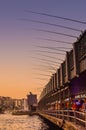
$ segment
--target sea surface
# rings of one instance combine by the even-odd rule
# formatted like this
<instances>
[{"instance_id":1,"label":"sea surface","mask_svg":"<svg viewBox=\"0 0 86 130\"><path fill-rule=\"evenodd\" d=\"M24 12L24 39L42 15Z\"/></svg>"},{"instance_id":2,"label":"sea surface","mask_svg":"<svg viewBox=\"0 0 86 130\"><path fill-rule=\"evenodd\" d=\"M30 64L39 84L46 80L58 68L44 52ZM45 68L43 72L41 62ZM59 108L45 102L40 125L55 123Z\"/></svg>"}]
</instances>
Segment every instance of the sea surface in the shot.
<instances>
[{"instance_id":1,"label":"sea surface","mask_svg":"<svg viewBox=\"0 0 86 130\"><path fill-rule=\"evenodd\" d=\"M0 114L0 130L61 130L59 128L55 126L50 123L49 123L40 117L35 115L33 116L23 115L19 116L21 115L17 116L16 116L9 114Z\"/></svg>"}]
</instances>

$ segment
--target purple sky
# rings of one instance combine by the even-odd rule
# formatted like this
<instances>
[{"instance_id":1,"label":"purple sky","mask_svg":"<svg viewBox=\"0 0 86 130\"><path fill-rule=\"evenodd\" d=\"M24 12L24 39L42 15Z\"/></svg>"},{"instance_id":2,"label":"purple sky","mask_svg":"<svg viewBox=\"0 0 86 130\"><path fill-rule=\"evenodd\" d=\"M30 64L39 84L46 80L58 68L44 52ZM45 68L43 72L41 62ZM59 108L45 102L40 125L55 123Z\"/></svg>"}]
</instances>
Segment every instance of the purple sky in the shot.
<instances>
[{"instance_id":1,"label":"purple sky","mask_svg":"<svg viewBox=\"0 0 86 130\"><path fill-rule=\"evenodd\" d=\"M54 27L47 25L35 23L20 20L18 19L24 18L42 21L45 22L49 22L55 24L59 24L83 30L86 29L86 25L85 25L78 23L67 21L62 20L60 19L52 18L35 14L28 13L23 10L30 10L60 16L78 20L82 21L86 21L86 1L84 0L83 1L79 0L37 0L0 0L0 95L6 96L19 97L25 97L29 91L33 91L31 92L36 93L39 95L41 91L44 86L48 81L39 80L34 78L34 77L47 78L49 79L51 77L42 77L42 75L38 76L34 73L41 73L46 74L43 72L38 72L34 70L35 66L43 63L40 63L40 60L32 58L33 57L35 57L46 58L39 55L36 55L34 50L46 50L47 52L47 49L43 49L35 47L35 45L48 46L56 47L57 46L67 47L72 48L72 45L63 44L45 41L37 38L48 38L56 40L62 40L72 42L76 41L76 38L72 38L58 35L41 32L33 30L32 28L36 28L49 30L59 32L66 33L71 35L75 35L78 37L80 34L80 32L72 31L73 30L62 29L58 27ZM46 55L57 57L64 59L64 57L60 55L48 54ZM48 72L47 74L53 75Z\"/></svg>"}]
</instances>

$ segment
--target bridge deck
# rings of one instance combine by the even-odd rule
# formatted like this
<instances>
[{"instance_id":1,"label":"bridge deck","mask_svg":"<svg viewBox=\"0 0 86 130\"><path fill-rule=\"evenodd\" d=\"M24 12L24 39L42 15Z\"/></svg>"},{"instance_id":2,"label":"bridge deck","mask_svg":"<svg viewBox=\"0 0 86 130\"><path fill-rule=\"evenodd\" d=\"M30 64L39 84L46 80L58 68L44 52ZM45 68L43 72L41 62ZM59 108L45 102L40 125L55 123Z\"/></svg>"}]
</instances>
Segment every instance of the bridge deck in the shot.
<instances>
[{"instance_id":1,"label":"bridge deck","mask_svg":"<svg viewBox=\"0 0 86 130\"><path fill-rule=\"evenodd\" d=\"M61 128L63 128L63 130L86 130L86 128L82 126L74 124L74 123L67 121L62 120L64 119L60 119L56 117L54 117L50 115L40 112L38 112L39 115L48 120L54 124L60 127Z\"/></svg>"}]
</instances>

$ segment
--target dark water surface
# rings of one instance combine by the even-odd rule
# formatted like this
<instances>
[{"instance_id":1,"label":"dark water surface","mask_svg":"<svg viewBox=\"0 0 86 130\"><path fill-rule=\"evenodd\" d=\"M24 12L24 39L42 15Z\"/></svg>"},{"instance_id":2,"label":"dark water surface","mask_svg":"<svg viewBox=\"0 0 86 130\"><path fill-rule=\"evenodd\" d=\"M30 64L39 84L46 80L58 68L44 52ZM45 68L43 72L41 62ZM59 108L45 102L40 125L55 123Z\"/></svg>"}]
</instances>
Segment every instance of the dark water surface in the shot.
<instances>
[{"instance_id":1,"label":"dark water surface","mask_svg":"<svg viewBox=\"0 0 86 130\"><path fill-rule=\"evenodd\" d=\"M41 117L37 116L27 116L29 115L16 116L9 114L0 114L0 130L60 130L60 129L48 122L47 121L42 119Z\"/></svg>"}]
</instances>

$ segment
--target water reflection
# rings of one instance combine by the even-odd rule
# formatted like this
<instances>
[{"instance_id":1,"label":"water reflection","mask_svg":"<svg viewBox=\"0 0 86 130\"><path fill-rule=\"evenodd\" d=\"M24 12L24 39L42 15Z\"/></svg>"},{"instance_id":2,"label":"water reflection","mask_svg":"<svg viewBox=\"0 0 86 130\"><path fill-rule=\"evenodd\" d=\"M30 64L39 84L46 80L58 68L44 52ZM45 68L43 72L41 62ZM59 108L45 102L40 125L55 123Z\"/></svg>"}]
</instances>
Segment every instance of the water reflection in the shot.
<instances>
[{"instance_id":1,"label":"water reflection","mask_svg":"<svg viewBox=\"0 0 86 130\"><path fill-rule=\"evenodd\" d=\"M29 116L25 115L21 116L14 116L10 114L0 114L0 130L54 130L52 129L56 130L60 130L54 127L56 126L53 126L49 123L48 122L46 123L43 119L38 116Z\"/></svg>"}]
</instances>

